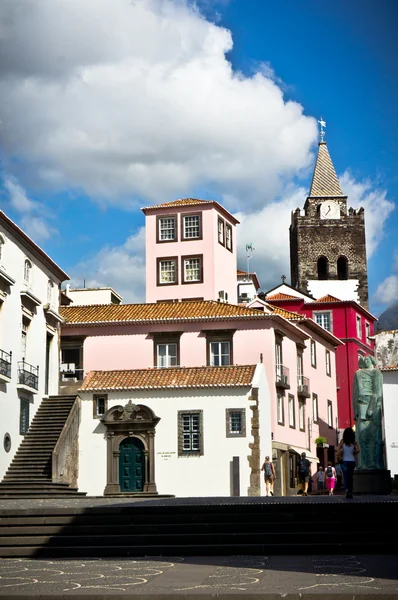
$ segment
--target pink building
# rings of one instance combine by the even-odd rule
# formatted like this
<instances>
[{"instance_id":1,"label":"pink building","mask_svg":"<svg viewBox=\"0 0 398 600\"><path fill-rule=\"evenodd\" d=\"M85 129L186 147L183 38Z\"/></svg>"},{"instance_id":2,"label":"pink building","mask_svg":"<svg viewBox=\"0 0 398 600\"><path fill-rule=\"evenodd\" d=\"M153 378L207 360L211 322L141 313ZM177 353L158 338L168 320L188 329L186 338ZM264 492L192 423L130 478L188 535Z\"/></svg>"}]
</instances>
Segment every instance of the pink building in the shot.
<instances>
[{"instance_id":1,"label":"pink building","mask_svg":"<svg viewBox=\"0 0 398 600\"><path fill-rule=\"evenodd\" d=\"M183 368L264 364L271 407L271 425L273 444L273 458L279 473L277 493L291 494L295 486L297 456L305 451L315 465L328 459L324 449L318 449L314 440L319 436L326 437L329 455L335 454L337 408L335 350L341 343L334 335L303 315L278 309L258 300L245 307L236 305L236 284L235 219L216 203L190 199L144 209L147 219L147 297L151 302L133 305L114 304L102 305L66 306L61 309L64 320L61 342L63 390L78 389L81 383L72 381L91 371L106 371L179 367ZM101 396L93 395L93 417L102 415L106 404ZM317 357L316 364L311 364L315 352ZM169 239L161 240L163 234Z\"/></svg>"},{"instance_id":2,"label":"pink building","mask_svg":"<svg viewBox=\"0 0 398 600\"><path fill-rule=\"evenodd\" d=\"M352 390L354 374L358 368L358 358L367 354L374 356L375 343L373 337L374 323L376 318L357 302L350 300L340 300L330 295L324 296L316 300L292 288L286 284L283 284L263 295L266 301L271 304L290 311L294 311L312 319L343 342L337 349L336 354L337 389L338 407L338 428L343 429L353 425L354 421L352 409Z\"/></svg>"},{"instance_id":3,"label":"pink building","mask_svg":"<svg viewBox=\"0 0 398 600\"><path fill-rule=\"evenodd\" d=\"M173 300L219 300L237 303L237 285L236 280L237 264L235 227L238 221L217 202L187 198L141 209L146 216L146 302L155 302Z\"/></svg>"}]
</instances>

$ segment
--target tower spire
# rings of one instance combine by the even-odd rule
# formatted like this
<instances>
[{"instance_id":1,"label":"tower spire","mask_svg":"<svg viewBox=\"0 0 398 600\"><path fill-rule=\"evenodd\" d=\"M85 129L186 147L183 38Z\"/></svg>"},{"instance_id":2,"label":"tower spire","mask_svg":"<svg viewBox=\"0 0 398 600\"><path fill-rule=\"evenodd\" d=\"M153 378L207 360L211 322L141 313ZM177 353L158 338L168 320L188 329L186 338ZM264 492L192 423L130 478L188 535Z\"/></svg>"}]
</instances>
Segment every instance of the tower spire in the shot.
<instances>
[{"instance_id":1,"label":"tower spire","mask_svg":"<svg viewBox=\"0 0 398 600\"><path fill-rule=\"evenodd\" d=\"M309 194L309 198L318 197L323 198L344 197L338 178L325 141L324 140L326 123L321 117L318 122L320 125L320 141L318 145L318 152L312 181Z\"/></svg>"}]
</instances>

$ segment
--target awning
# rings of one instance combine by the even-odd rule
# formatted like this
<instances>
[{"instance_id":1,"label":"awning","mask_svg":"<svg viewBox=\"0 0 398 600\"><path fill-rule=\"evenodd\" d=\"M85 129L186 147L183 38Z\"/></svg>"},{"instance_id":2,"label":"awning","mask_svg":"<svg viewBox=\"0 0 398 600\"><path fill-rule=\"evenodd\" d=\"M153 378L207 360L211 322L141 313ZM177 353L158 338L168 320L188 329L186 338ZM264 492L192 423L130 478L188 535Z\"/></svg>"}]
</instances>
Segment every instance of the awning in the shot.
<instances>
[{"instance_id":1,"label":"awning","mask_svg":"<svg viewBox=\"0 0 398 600\"><path fill-rule=\"evenodd\" d=\"M289 450L294 452L300 456L304 451L306 455L306 457L310 462L314 462L318 463L320 462L318 457L312 454L308 449L291 446L289 446Z\"/></svg>"}]
</instances>

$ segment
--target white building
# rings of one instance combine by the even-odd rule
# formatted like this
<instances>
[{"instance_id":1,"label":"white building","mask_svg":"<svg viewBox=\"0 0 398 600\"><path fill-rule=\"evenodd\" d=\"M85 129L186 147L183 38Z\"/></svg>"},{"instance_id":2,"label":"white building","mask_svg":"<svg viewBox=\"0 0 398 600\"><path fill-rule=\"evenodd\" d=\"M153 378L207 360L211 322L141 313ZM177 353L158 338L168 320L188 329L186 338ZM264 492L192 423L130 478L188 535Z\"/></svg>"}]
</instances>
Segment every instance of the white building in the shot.
<instances>
[{"instance_id":1,"label":"white building","mask_svg":"<svg viewBox=\"0 0 398 600\"><path fill-rule=\"evenodd\" d=\"M394 366L386 366L380 368L383 376L383 399L384 419L385 439L386 457L387 463L386 467L390 470L391 476L398 475L398 363Z\"/></svg>"},{"instance_id":2,"label":"white building","mask_svg":"<svg viewBox=\"0 0 398 600\"><path fill-rule=\"evenodd\" d=\"M0 452L0 481L5 473L44 395L56 395L58 391L59 367L59 325L62 320L59 314L59 293L61 282L70 278L18 227L0 210L0 403L2 416L0 430L1 445Z\"/></svg>"},{"instance_id":3,"label":"white building","mask_svg":"<svg viewBox=\"0 0 398 600\"><path fill-rule=\"evenodd\" d=\"M90 288L71 288L67 284L65 291L66 296L72 301L74 305L92 305L115 304L119 304L122 302L122 298L112 287Z\"/></svg>"},{"instance_id":4,"label":"white building","mask_svg":"<svg viewBox=\"0 0 398 600\"><path fill-rule=\"evenodd\" d=\"M81 400L81 421L79 431L79 488L91 495L109 495L122 493L172 494L178 496L207 496L258 495L263 492L260 474L260 457L271 453L271 411L268 387L264 365L176 368L115 371L91 371L79 392Z\"/></svg>"}]
</instances>

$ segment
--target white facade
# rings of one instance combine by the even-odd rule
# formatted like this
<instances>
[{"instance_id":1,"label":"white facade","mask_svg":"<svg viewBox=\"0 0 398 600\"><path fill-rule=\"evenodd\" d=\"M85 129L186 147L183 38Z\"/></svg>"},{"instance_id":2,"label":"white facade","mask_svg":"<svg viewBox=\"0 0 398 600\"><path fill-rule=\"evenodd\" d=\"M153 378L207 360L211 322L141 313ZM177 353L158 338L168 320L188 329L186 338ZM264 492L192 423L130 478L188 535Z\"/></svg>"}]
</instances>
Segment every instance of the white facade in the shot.
<instances>
[{"instance_id":1,"label":"white facade","mask_svg":"<svg viewBox=\"0 0 398 600\"><path fill-rule=\"evenodd\" d=\"M108 410L116 406L125 406L128 401L149 407L160 420L157 425L154 439L155 453L155 478L158 494L173 494L179 497L212 496L232 496L232 484L231 465L233 457L239 457L240 473L240 495L247 496L250 483L250 469L248 460L251 450L249 446L253 441L251 433L252 401L250 399L252 388L258 388L260 456L271 455L271 411L268 387L264 366L257 365L251 387L218 387L202 389L185 389L135 390L115 392L108 391ZM107 480L107 441L104 436L106 428L98 418L93 417L93 393L80 392L82 403L81 422L79 432L79 489L91 495L103 495ZM178 439L178 411L202 411L203 425L203 454L199 456L179 456ZM245 409L245 437L226 437L226 409Z\"/></svg>"},{"instance_id":2,"label":"white facade","mask_svg":"<svg viewBox=\"0 0 398 600\"><path fill-rule=\"evenodd\" d=\"M56 395L58 391L59 363L59 324L62 319L59 315L59 291L61 282L69 277L0 210L0 397L0 404L2 416L0 430L0 480L4 475L23 437L20 432L26 430L44 395Z\"/></svg>"},{"instance_id":3,"label":"white facade","mask_svg":"<svg viewBox=\"0 0 398 600\"><path fill-rule=\"evenodd\" d=\"M307 288L310 295L317 299L327 295L330 295L340 300L345 301L351 300L360 303L360 299L358 294L359 280L355 279L341 280L309 280Z\"/></svg>"},{"instance_id":4,"label":"white facade","mask_svg":"<svg viewBox=\"0 0 398 600\"><path fill-rule=\"evenodd\" d=\"M398 365L395 369L387 370L381 369L383 376L383 399L385 436L387 467L391 472L391 476L398 475Z\"/></svg>"},{"instance_id":5,"label":"white facade","mask_svg":"<svg viewBox=\"0 0 398 600\"><path fill-rule=\"evenodd\" d=\"M74 305L87 305L110 304L120 304L122 301L122 297L111 288L78 288L72 289L67 286L65 291L67 296L71 299Z\"/></svg>"}]
</instances>

